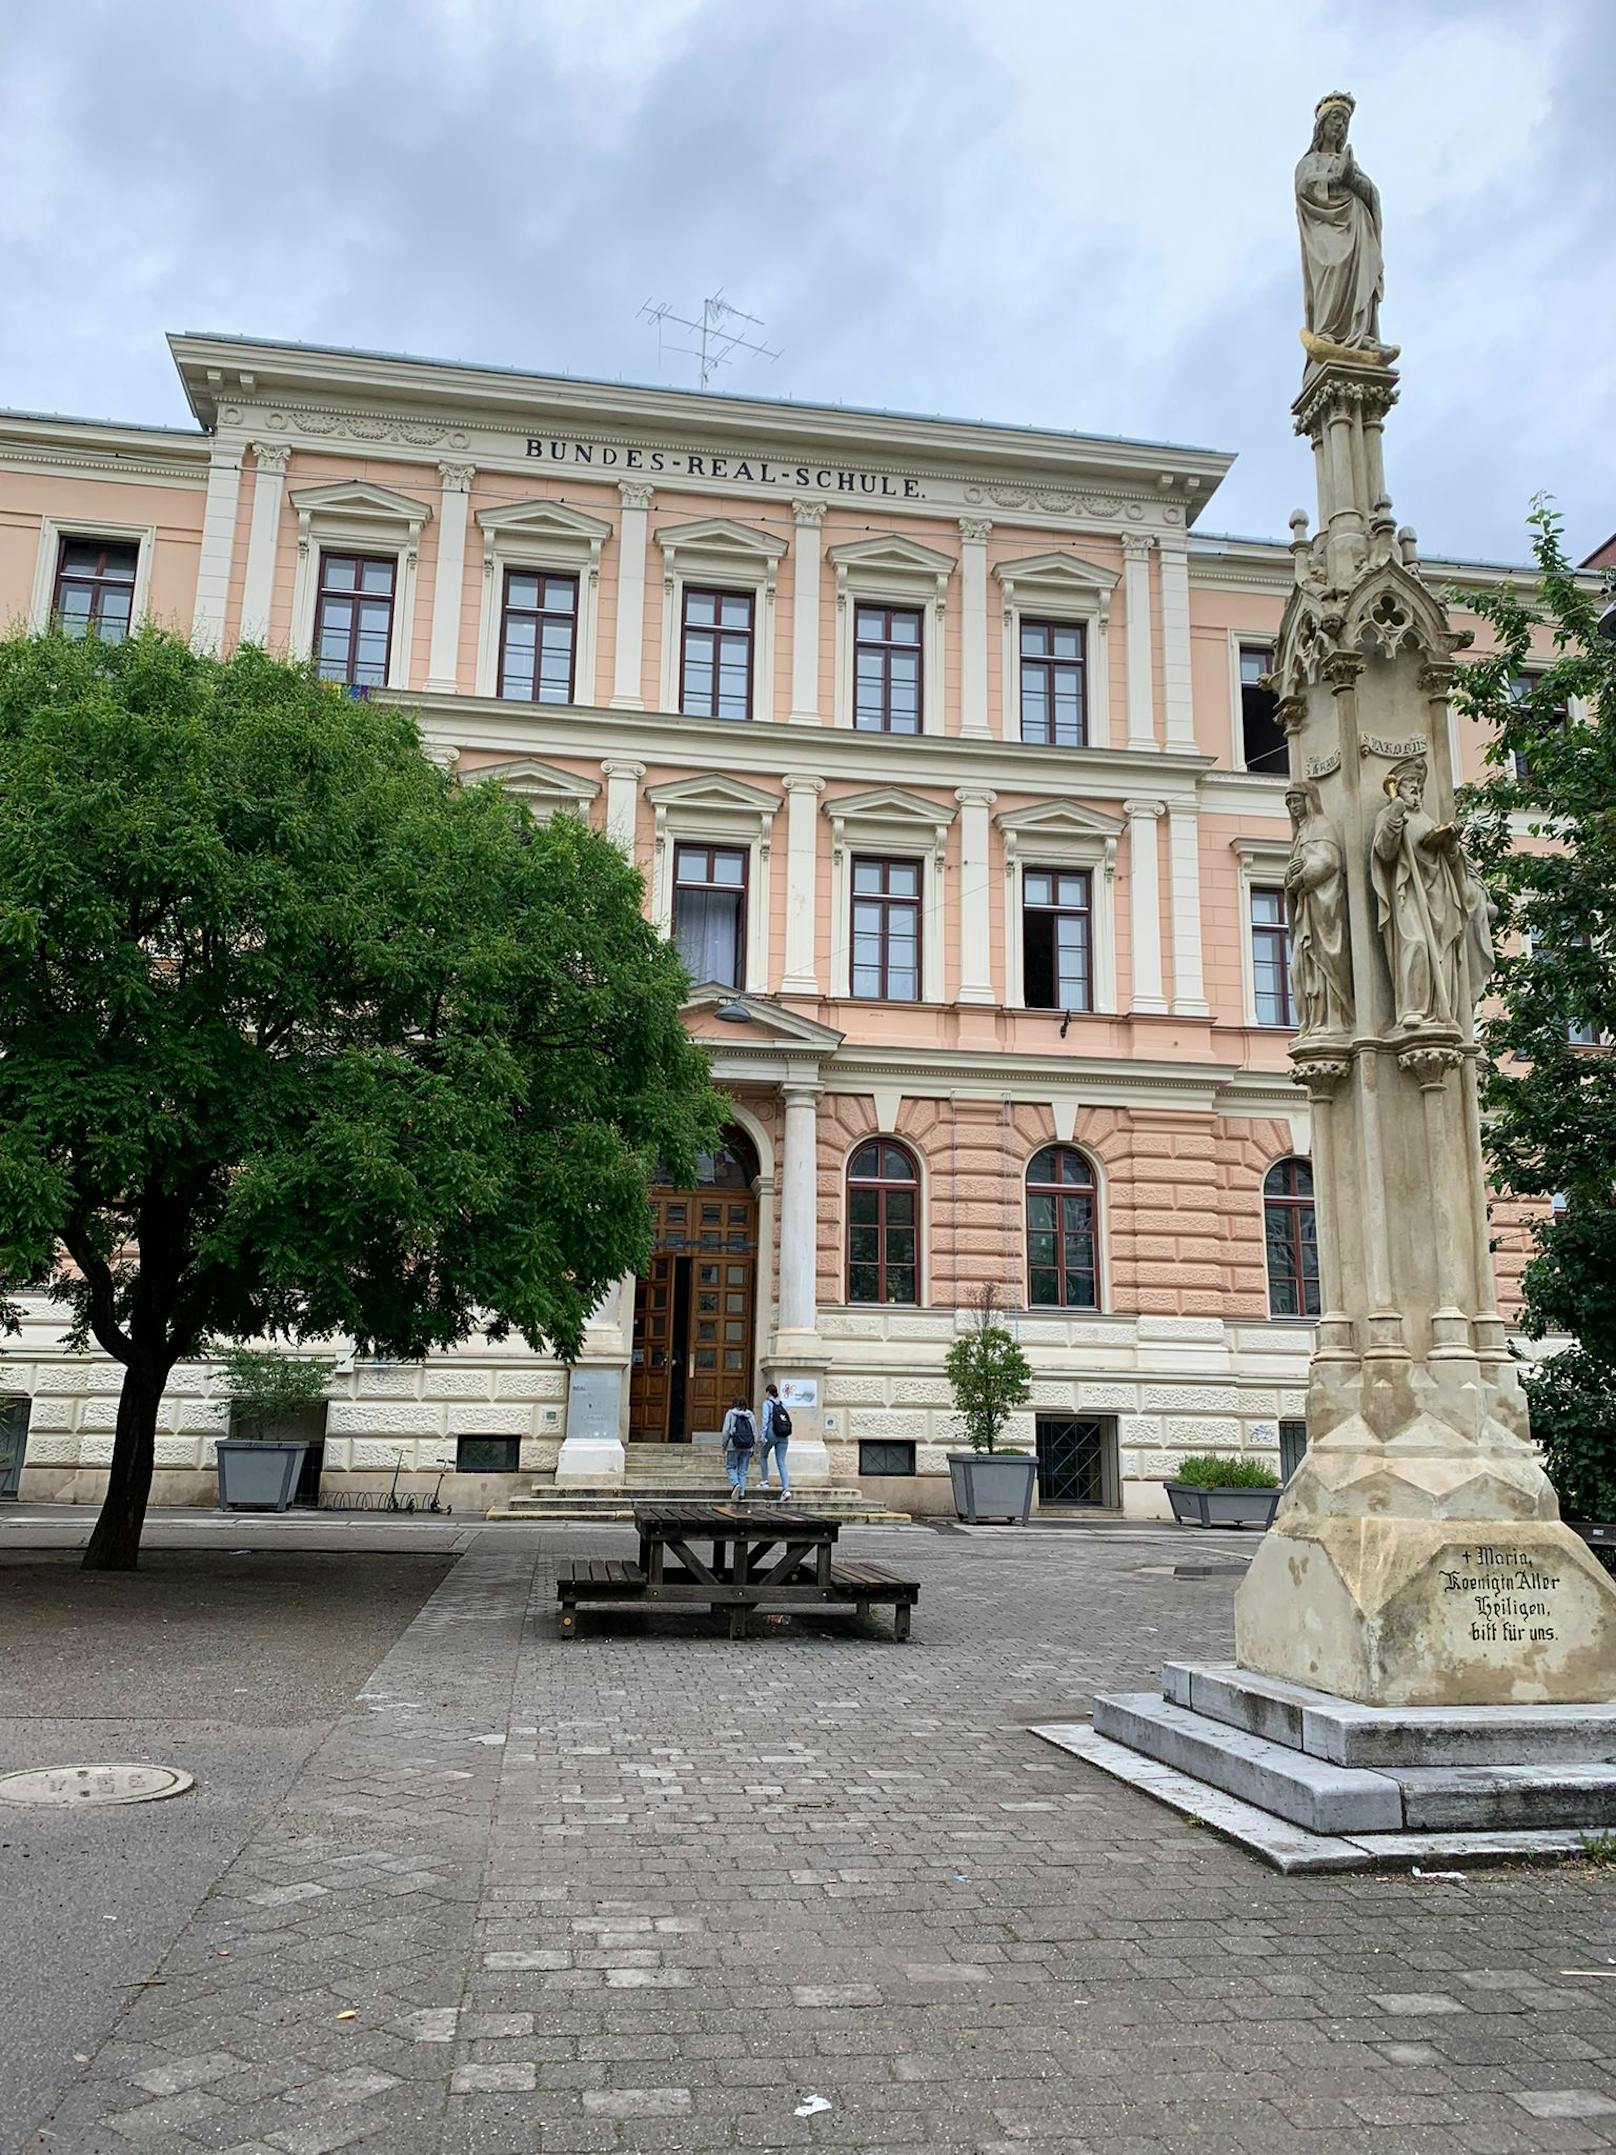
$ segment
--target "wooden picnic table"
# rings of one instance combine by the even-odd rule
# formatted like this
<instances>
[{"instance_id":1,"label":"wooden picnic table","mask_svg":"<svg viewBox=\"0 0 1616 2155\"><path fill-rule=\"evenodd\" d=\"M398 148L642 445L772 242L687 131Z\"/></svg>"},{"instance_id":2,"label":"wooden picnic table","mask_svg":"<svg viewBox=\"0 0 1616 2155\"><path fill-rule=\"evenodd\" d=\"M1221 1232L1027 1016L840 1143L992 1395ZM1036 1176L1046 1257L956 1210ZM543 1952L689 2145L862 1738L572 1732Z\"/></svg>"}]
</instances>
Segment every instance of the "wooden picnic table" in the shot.
<instances>
[{"instance_id":1,"label":"wooden picnic table","mask_svg":"<svg viewBox=\"0 0 1616 2155\"><path fill-rule=\"evenodd\" d=\"M725 1504L672 1503L637 1505L633 1514L640 1547L637 1564L605 1560L573 1560L559 1566L557 1584L563 1636L575 1636L577 1603L649 1600L701 1605L729 1614L731 1637L744 1638L753 1609L851 1603L863 1617L873 1601L893 1603L895 1637L905 1639L919 1587L870 1565L837 1564L834 1553L841 1522L776 1502L736 1502Z\"/></svg>"}]
</instances>

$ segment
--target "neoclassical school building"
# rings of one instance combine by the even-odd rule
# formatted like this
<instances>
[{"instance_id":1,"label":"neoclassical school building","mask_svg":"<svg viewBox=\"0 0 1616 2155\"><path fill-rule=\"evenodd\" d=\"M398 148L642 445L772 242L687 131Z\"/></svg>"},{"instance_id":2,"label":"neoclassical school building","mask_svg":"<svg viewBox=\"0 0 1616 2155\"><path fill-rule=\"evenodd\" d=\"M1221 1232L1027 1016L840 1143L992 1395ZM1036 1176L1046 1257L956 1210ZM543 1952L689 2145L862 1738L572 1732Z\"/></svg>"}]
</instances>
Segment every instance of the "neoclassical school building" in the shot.
<instances>
[{"instance_id":1,"label":"neoclassical school building","mask_svg":"<svg viewBox=\"0 0 1616 2155\"><path fill-rule=\"evenodd\" d=\"M220 649L249 638L314 661L332 682L408 705L432 757L467 781L497 774L540 818L573 813L609 831L641 868L650 915L679 944L695 986L687 1012L734 1114L696 1189L654 1191L655 1256L599 1308L576 1368L483 1343L418 1366L341 1361L306 1485L330 1501L400 1480L465 1507L654 1478L661 1448L711 1440L729 1396L777 1377L793 1404L795 1473L913 1512L946 1506L952 1425L942 1364L982 1288L993 1288L1036 1373L1019 1440L1038 1449L1041 1501L1158 1514L1175 1457L1212 1448L1292 1464L1317 1295L1306 1098L1288 1080L1285 749L1263 681L1294 564L1288 544L1212 535L1228 453L1054 431L618 385L365 353L192 335L170 340L196 425L179 429L0 414L0 615L114 636L150 616ZM23 1495L93 1500L110 1450L117 1368L64 1352L54 1311L41 1303L0 1367ZM212 1444L226 1413L202 1368L178 1370L160 1441L156 1501L213 1502ZM1427 576L1471 588L1512 572L1427 561ZM1463 740L1456 762L1478 776L1479 742Z\"/></svg>"}]
</instances>

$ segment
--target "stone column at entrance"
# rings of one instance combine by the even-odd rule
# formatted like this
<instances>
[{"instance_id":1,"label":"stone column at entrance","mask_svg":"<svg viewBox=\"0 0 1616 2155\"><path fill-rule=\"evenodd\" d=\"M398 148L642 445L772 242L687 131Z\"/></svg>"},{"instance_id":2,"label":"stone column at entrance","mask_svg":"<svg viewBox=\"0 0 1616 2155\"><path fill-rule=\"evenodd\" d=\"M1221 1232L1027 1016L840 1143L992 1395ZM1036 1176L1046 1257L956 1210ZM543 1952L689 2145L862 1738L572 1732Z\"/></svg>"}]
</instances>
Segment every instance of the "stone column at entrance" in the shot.
<instances>
[{"instance_id":1,"label":"stone column at entrance","mask_svg":"<svg viewBox=\"0 0 1616 2155\"><path fill-rule=\"evenodd\" d=\"M817 1331L817 1085L788 1080L784 1087L784 1135L780 1181L780 1250L777 1323L772 1351L763 1358L766 1379L778 1384L793 1419L788 1455L792 1480L806 1485L830 1480L829 1461L823 1439L823 1396L826 1361Z\"/></svg>"},{"instance_id":2,"label":"stone column at entrance","mask_svg":"<svg viewBox=\"0 0 1616 2155\"><path fill-rule=\"evenodd\" d=\"M1559 1517L1556 1496L1529 1441L1526 1404L1496 1307L1486 1226L1475 1013L1493 963L1488 901L1457 818L1448 705L1458 647L1439 588L1420 574L1411 533L1398 532L1381 469L1381 428L1396 399L1395 350L1378 342L1379 197L1346 228L1363 258L1358 286L1342 283L1337 224L1311 238L1316 197L1369 182L1338 179L1350 99L1332 95L1318 108L1315 148L1297 172L1305 264L1310 263L1308 362L1293 417L1315 450L1320 528L1310 543L1298 512L1295 575L1275 658L1279 711L1290 741L1292 851L1286 877L1298 1029L1289 1053L1314 1102L1314 1174L1325 1296L1307 1388L1308 1448L1235 1600L1237 1650L1242 1667L1378 1706L1571 1706L1616 1696L1616 1585Z\"/></svg>"}]
</instances>

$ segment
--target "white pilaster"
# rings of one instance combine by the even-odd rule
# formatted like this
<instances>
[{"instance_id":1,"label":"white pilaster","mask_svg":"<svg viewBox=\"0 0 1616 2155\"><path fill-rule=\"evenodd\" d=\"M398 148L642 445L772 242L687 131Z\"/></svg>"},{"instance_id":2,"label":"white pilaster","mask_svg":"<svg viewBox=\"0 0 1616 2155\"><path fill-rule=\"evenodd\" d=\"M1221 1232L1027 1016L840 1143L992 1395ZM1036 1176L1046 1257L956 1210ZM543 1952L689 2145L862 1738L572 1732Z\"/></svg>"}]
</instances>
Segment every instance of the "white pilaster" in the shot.
<instances>
[{"instance_id":1,"label":"white pilaster","mask_svg":"<svg viewBox=\"0 0 1616 2155\"><path fill-rule=\"evenodd\" d=\"M1149 555L1153 541L1143 534L1125 533L1121 539L1124 553L1124 599L1126 630L1126 692L1128 723L1127 747L1131 750L1150 750L1156 747L1154 718L1153 651Z\"/></svg>"},{"instance_id":2,"label":"white pilaster","mask_svg":"<svg viewBox=\"0 0 1616 2155\"><path fill-rule=\"evenodd\" d=\"M645 765L637 761L607 758L602 761L601 768L606 784L605 832L631 862L635 858L639 799L639 782L644 775Z\"/></svg>"},{"instance_id":3,"label":"white pilaster","mask_svg":"<svg viewBox=\"0 0 1616 2155\"><path fill-rule=\"evenodd\" d=\"M654 489L642 481L619 481L619 492L623 502L618 535L617 607L612 708L643 709L642 683L643 673L645 570L649 511Z\"/></svg>"},{"instance_id":4,"label":"white pilaster","mask_svg":"<svg viewBox=\"0 0 1616 2155\"><path fill-rule=\"evenodd\" d=\"M1157 823L1165 811L1161 801L1128 799L1124 804L1128 827L1132 978L1131 1009L1140 1012L1166 1013L1168 1005L1164 994Z\"/></svg>"},{"instance_id":5,"label":"white pilaster","mask_svg":"<svg viewBox=\"0 0 1616 2155\"><path fill-rule=\"evenodd\" d=\"M196 597L193 613L192 642L197 650L217 650L222 643L240 486L242 446L238 443L216 443L211 452L198 566Z\"/></svg>"},{"instance_id":6,"label":"white pilaster","mask_svg":"<svg viewBox=\"0 0 1616 2155\"><path fill-rule=\"evenodd\" d=\"M788 1082L784 1088L784 1131L780 1199L781 1240L779 1282L779 1333L805 1342L813 1339L817 1326L816 1279L817 1237L817 1086Z\"/></svg>"},{"instance_id":7,"label":"white pilaster","mask_svg":"<svg viewBox=\"0 0 1616 2155\"><path fill-rule=\"evenodd\" d=\"M261 645L267 643L285 473L289 455L288 445L254 443L255 479L244 581L241 640Z\"/></svg>"},{"instance_id":8,"label":"white pilaster","mask_svg":"<svg viewBox=\"0 0 1616 2155\"><path fill-rule=\"evenodd\" d=\"M987 541L992 528L990 519L966 517L959 519L961 538L961 731L964 736L984 737L988 735L987 664L987 620L988 604Z\"/></svg>"},{"instance_id":9,"label":"white pilaster","mask_svg":"<svg viewBox=\"0 0 1616 2155\"><path fill-rule=\"evenodd\" d=\"M1169 889L1173 942L1173 1011L1179 1015L1206 1016L1211 1012L1204 993L1198 818L1193 807L1172 804L1168 811L1169 841Z\"/></svg>"},{"instance_id":10,"label":"white pilaster","mask_svg":"<svg viewBox=\"0 0 1616 2155\"><path fill-rule=\"evenodd\" d=\"M822 992L817 972L816 933L819 824L818 800L824 789L823 779L804 775L787 775L782 781L788 797L785 966L779 992L786 995L817 996Z\"/></svg>"},{"instance_id":11,"label":"white pilaster","mask_svg":"<svg viewBox=\"0 0 1616 2155\"><path fill-rule=\"evenodd\" d=\"M958 997L962 1003L993 1004L997 999L992 976L989 847L989 811L998 797L991 789L966 786L955 790L955 799L960 805L960 975Z\"/></svg>"},{"instance_id":12,"label":"white pilaster","mask_svg":"<svg viewBox=\"0 0 1616 2155\"><path fill-rule=\"evenodd\" d=\"M823 548L821 530L826 505L819 501L795 501L792 508L796 530L793 551L793 605L792 722L817 723L819 712L821 575Z\"/></svg>"},{"instance_id":13,"label":"white pilaster","mask_svg":"<svg viewBox=\"0 0 1616 2155\"><path fill-rule=\"evenodd\" d=\"M1186 545L1177 537L1160 540L1165 745L1169 751L1194 751L1195 745L1192 698L1189 587Z\"/></svg>"},{"instance_id":14,"label":"white pilaster","mask_svg":"<svg viewBox=\"0 0 1616 2155\"><path fill-rule=\"evenodd\" d=\"M470 463L441 462L438 467L442 483L427 686L427 690L453 693L458 687L458 663L463 600L469 496L475 469Z\"/></svg>"}]
</instances>

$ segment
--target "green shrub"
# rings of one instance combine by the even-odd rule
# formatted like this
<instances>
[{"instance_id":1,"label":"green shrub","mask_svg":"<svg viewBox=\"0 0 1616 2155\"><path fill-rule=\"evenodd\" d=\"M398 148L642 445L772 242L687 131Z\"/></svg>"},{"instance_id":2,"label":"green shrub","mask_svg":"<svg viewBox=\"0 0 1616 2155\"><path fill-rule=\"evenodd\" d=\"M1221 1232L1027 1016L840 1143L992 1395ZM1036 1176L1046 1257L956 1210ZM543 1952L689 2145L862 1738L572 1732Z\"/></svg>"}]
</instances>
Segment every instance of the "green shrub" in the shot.
<instances>
[{"instance_id":1,"label":"green shrub","mask_svg":"<svg viewBox=\"0 0 1616 2155\"><path fill-rule=\"evenodd\" d=\"M1211 1455L1192 1455L1180 1461L1171 1478L1186 1485L1207 1488L1236 1488L1271 1489L1279 1486L1279 1476L1268 1468L1252 1460Z\"/></svg>"},{"instance_id":2,"label":"green shrub","mask_svg":"<svg viewBox=\"0 0 1616 2155\"><path fill-rule=\"evenodd\" d=\"M1578 1347L1564 1350L1522 1374L1530 1410L1532 1435L1544 1451L1544 1466L1557 1493L1564 1517L1602 1522L1616 1521L1616 1370Z\"/></svg>"},{"instance_id":3,"label":"green shrub","mask_svg":"<svg viewBox=\"0 0 1616 2155\"><path fill-rule=\"evenodd\" d=\"M232 1434L249 1440L270 1437L275 1423L322 1400L335 1365L333 1359L290 1355L231 1346L217 1355L223 1378L223 1390L233 1409Z\"/></svg>"}]
</instances>

